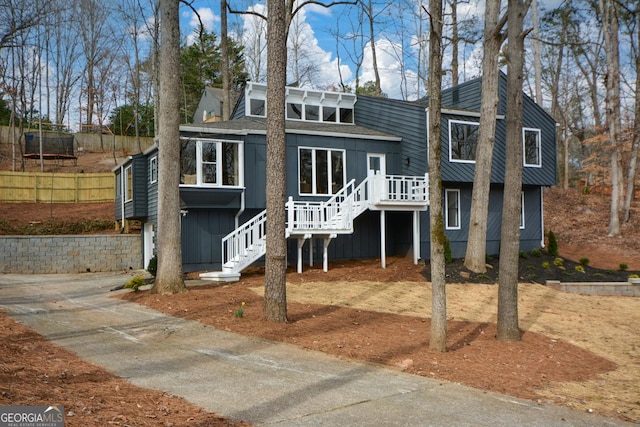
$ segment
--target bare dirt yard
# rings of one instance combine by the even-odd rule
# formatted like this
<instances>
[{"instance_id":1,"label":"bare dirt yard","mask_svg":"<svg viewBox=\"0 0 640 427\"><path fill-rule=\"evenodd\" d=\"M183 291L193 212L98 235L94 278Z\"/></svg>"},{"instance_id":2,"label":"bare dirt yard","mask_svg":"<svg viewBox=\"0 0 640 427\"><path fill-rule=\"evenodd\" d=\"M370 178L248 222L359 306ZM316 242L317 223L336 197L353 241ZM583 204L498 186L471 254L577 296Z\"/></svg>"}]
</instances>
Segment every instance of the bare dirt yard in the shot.
<instances>
[{"instance_id":1,"label":"bare dirt yard","mask_svg":"<svg viewBox=\"0 0 640 427\"><path fill-rule=\"evenodd\" d=\"M432 288L425 275L425 266L413 266L409 260L393 257L382 270L378 260L333 262L328 273L309 267L302 275L292 271L287 274L288 324L275 324L262 320L263 271L256 267L246 272L239 283L225 285L190 282L188 293L172 296L151 295L146 291L125 293L120 296L176 316L185 317L233 332L284 341L341 357L394 366L411 373L529 399L564 405L582 411L589 411L640 423L640 298L612 296L591 296L563 293L526 279L519 287L519 313L522 341L504 344L496 340L497 285L493 284L463 283L465 278L452 274L447 285L448 345L446 354L428 350ZM53 399L75 415L66 419L69 426L106 425L175 426L234 425L173 396L138 388L83 361L2 315L0 319L0 404L49 404ZM553 189L545 193L545 225L558 236L560 255L568 261L588 257L590 266L617 272L622 262L632 271L640 271L640 225L637 207L632 213L632 222L623 227L623 238L607 238L608 200L605 196ZM15 221L28 221L36 215L30 207L22 207L21 215L9 214L12 208L0 204L0 219L15 215ZM68 204L59 213L67 218L87 216ZM232 313L245 302L244 317L236 318Z\"/></svg>"}]
</instances>

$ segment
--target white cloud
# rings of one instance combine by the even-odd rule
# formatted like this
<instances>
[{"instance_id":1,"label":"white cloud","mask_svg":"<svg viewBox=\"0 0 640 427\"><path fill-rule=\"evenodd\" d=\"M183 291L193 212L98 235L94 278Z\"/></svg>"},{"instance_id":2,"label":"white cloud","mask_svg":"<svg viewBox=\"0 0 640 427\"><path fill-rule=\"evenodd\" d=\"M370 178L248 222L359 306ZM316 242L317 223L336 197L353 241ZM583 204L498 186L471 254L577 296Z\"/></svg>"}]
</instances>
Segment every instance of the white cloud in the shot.
<instances>
[{"instance_id":1,"label":"white cloud","mask_svg":"<svg viewBox=\"0 0 640 427\"><path fill-rule=\"evenodd\" d=\"M384 39L376 41L376 55L378 71L380 76L382 90L389 98L400 99L415 99L417 91L417 74L413 71L404 69L403 64L403 54L402 45ZM369 81L375 81L375 75L373 67L373 58L371 46L369 42L365 48L360 81L361 85Z\"/></svg>"},{"instance_id":2,"label":"white cloud","mask_svg":"<svg viewBox=\"0 0 640 427\"><path fill-rule=\"evenodd\" d=\"M190 9L183 11L183 17L188 18L188 27L192 29L187 36L186 43L189 45L193 44L197 36L197 32L200 30L202 21L202 27L208 32L212 32L215 28L215 24L220 23L220 16L215 14L211 8L205 7L196 8L196 14Z\"/></svg>"},{"instance_id":3,"label":"white cloud","mask_svg":"<svg viewBox=\"0 0 640 427\"><path fill-rule=\"evenodd\" d=\"M289 31L288 48L288 71L287 82L292 83L297 80L300 86L319 89L334 88L339 87L340 79L339 71L341 71L343 79L347 80L352 78L352 73L348 66L344 65L338 66L338 59L334 57L333 52L325 50L320 46L314 30L307 21L307 12L320 13L327 8L306 6L295 16ZM242 43L245 47L244 54L250 78L255 81L266 81L267 58L266 51L266 33L267 29L265 21L253 15L243 15L243 32L240 36ZM252 5L248 10L265 15L267 11L263 4Z\"/></svg>"}]
</instances>

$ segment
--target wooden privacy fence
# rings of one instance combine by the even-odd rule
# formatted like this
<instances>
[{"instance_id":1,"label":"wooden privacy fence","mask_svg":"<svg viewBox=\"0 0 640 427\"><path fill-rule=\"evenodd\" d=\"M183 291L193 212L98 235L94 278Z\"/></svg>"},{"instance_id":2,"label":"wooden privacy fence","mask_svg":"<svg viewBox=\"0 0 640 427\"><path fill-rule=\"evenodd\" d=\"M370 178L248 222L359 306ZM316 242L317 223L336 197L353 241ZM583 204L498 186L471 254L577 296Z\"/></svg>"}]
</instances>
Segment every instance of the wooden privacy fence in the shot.
<instances>
[{"instance_id":1,"label":"wooden privacy fence","mask_svg":"<svg viewBox=\"0 0 640 427\"><path fill-rule=\"evenodd\" d=\"M90 173L84 174L16 172L0 171L0 202L36 202L69 203L113 202L115 181L113 173Z\"/></svg>"}]
</instances>

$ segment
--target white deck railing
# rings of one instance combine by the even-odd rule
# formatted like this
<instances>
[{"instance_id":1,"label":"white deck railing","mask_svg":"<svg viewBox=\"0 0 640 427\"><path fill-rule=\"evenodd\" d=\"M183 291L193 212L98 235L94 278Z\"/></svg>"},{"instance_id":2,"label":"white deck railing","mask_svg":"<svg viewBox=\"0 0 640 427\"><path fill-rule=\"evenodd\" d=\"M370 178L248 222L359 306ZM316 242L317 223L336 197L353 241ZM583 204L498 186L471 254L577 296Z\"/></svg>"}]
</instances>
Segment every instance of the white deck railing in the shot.
<instances>
[{"instance_id":1,"label":"white deck railing","mask_svg":"<svg viewBox=\"0 0 640 427\"><path fill-rule=\"evenodd\" d=\"M286 204L287 214L286 235L299 234L344 234L353 232L353 222L356 217L374 205L393 205L399 208L403 205L408 206L425 206L429 203L428 174L422 177L389 175L370 175L356 187L353 179L327 201L294 201L291 196ZM266 228L266 209L223 238L222 243L223 272L239 272L265 254Z\"/></svg>"},{"instance_id":2,"label":"white deck railing","mask_svg":"<svg viewBox=\"0 0 640 427\"><path fill-rule=\"evenodd\" d=\"M240 271L264 255L266 236L266 209L223 238L222 243L222 251L223 271L239 272Z\"/></svg>"}]
</instances>

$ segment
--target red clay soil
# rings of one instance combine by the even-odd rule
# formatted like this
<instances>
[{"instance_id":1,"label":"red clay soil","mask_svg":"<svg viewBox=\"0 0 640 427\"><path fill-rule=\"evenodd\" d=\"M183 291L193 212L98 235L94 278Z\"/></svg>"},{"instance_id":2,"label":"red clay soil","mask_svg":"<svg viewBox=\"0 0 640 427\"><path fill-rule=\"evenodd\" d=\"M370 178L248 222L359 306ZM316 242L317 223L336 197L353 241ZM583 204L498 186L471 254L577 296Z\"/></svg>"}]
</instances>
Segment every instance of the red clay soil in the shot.
<instances>
[{"instance_id":1,"label":"red clay soil","mask_svg":"<svg viewBox=\"0 0 640 427\"><path fill-rule=\"evenodd\" d=\"M288 323L282 324L264 321L262 317L263 298L249 288L263 286L262 269L255 268L252 273L244 274L241 282L231 285L196 286L184 294L165 296L143 292L122 294L122 298L143 304L165 313L201 322L227 331L290 343L346 358L401 367L410 373L464 384L480 389L531 399L538 398L536 391L543 389L552 382L565 381L581 381L614 369L614 363L572 345L530 332L524 333L520 342L508 343L496 341L496 324L448 321L448 350L445 354L428 350L430 323L429 319L323 305L288 303ZM424 282L422 267L412 265L409 261L394 259L392 266L382 271L375 261L356 261L333 266L327 274L318 268L305 271L301 276L291 271L287 277L288 283L322 281L322 282L359 280ZM244 316L239 320L231 314L245 301Z\"/></svg>"}]
</instances>

